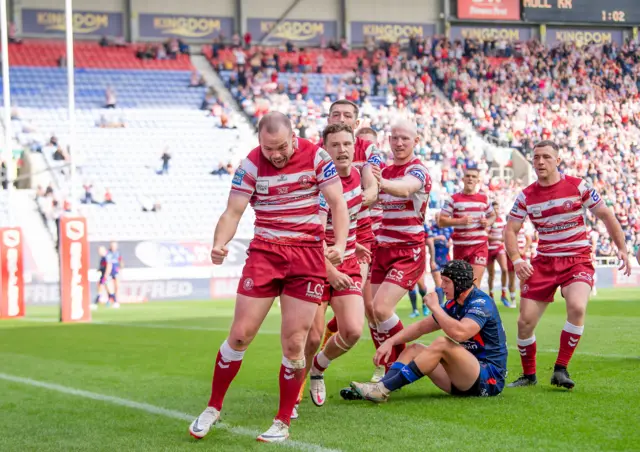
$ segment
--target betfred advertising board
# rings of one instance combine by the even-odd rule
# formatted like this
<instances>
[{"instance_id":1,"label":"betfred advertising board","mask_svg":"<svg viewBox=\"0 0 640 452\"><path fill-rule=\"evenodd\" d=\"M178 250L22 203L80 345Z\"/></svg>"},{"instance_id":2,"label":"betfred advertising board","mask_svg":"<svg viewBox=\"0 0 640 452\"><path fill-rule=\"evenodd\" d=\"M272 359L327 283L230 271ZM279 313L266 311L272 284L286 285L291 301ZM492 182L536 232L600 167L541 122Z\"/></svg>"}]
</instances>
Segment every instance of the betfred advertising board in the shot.
<instances>
[{"instance_id":1,"label":"betfred advertising board","mask_svg":"<svg viewBox=\"0 0 640 452\"><path fill-rule=\"evenodd\" d=\"M0 318L14 318L23 317L25 312L24 286L23 271L23 240L20 228L0 228Z\"/></svg>"},{"instance_id":2,"label":"betfred advertising board","mask_svg":"<svg viewBox=\"0 0 640 452\"><path fill-rule=\"evenodd\" d=\"M90 291L88 275L90 261L86 219L79 217L61 217L60 222L60 247L59 251L60 257L60 318L62 322L85 322L91 320L90 301Z\"/></svg>"}]
</instances>

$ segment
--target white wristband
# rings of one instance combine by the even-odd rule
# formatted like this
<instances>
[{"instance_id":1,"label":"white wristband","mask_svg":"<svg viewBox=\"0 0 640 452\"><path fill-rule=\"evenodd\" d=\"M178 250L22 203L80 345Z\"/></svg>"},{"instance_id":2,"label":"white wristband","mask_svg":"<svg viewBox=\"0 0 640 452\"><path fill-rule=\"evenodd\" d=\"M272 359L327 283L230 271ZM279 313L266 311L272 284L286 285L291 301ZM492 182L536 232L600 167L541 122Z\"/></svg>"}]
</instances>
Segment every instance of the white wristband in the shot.
<instances>
[{"instance_id":1,"label":"white wristband","mask_svg":"<svg viewBox=\"0 0 640 452\"><path fill-rule=\"evenodd\" d=\"M525 262L524 259L520 258L519 258L515 260L513 263L514 266L520 263L524 263Z\"/></svg>"}]
</instances>

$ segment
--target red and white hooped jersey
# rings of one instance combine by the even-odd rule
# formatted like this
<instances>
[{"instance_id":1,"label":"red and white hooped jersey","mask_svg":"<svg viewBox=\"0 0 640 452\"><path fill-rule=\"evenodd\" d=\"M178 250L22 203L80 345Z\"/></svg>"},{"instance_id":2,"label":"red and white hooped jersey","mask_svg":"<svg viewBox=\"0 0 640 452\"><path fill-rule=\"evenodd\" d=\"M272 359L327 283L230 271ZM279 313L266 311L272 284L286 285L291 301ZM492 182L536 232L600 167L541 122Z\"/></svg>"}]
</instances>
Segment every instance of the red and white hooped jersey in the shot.
<instances>
[{"instance_id":1,"label":"red and white hooped jersey","mask_svg":"<svg viewBox=\"0 0 640 452\"><path fill-rule=\"evenodd\" d=\"M488 249L493 250L498 249L504 242L503 234L506 224L506 220L502 216L498 216L495 221L492 225L489 230L488 243Z\"/></svg>"},{"instance_id":2,"label":"red and white hooped jersey","mask_svg":"<svg viewBox=\"0 0 640 452\"><path fill-rule=\"evenodd\" d=\"M383 211L382 202L379 200L370 206L369 214L371 219L371 228L373 233L377 241L377 236L382 223L383 215ZM385 162L381 162L380 165L382 171L386 166Z\"/></svg>"},{"instance_id":3,"label":"red and white hooped jersey","mask_svg":"<svg viewBox=\"0 0 640 452\"><path fill-rule=\"evenodd\" d=\"M599 206L602 200L598 193L582 179L570 176L562 175L561 180L553 185L549 186L541 186L537 181L527 187L519 194L509 215L509 220L523 222L528 216L538 234L537 255L556 257L561 256L584 257L587 261L591 256L591 244L587 236L587 231L584 216L584 208L593 209Z\"/></svg>"},{"instance_id":4,"label":"red and white hooped jersey","mask_svg":"<svg viewBox=\"0 0 640 452\"><path fill-rule=\"evenodd\" d=\"M355 255L357 230L358 226L358 215L362 206L362 194L360 174L356 167L351 167L351 172L349 176L345 177L339 176L342 184L345 201L346 201L349 215L349 231L346 245L344 258L346 259ZM335 245L335 239L330 209L322 194L320 194L320 215L327 215L327 222L325 240L328 246Z\"/></svg>"},{"instance_id":5,"label":"red and white hooped jersey","mask_svg":"<svg viewBox=\"0 0 640 452\"><path fill-rule=\"evenodd\" d=\"M494 210L486 194L479 193L473 194L465 194L461 192L452 195L450 199L446 201L441 211L452 218L460 218L466 216L472 217L476 220L470 225L463 225L453 226L453 231L452 238L454 246L473 246L487 243L488 239L487 229L480 224L479 219L489 217Z\"/></svg>"},{"instance_id":6,"label":"red and white hooped jersey","mask_svg":"<svg viewBox=\"0 0 640 452\"><path fill-rule=\"evenodd\" d=\"M281 244L312 246L321 246L325 235L319 216L319 191L322 186L339 181L334 163L326 151L306 140L298 138L295 144L296 148L287 165L280 169L276 168L263 156L260 147L253 149L236 170L232 180L231 193L235 195L249 196L256 215L254 236L258 239Z\"/></svg>"},{"instance_id":7,"label":"red and white hooped jersey","mask_svg":"<svg viewBox=\"0 0 640 452\"><path fill-rule=\"evenodd\" d=\"M382 223L377 233L377 239L380 246L394 246L411 247L417 245L423 245L425 241L424 226L429 197L431 189L431 179L425 166L416 158L403 165L388 165L382 171L382 178L388 180L398 180L408 176L416 177L421 183L420 190L407 198L400 198L381 191L379 198L383 211Z\"/></svg>"}]
</instances>

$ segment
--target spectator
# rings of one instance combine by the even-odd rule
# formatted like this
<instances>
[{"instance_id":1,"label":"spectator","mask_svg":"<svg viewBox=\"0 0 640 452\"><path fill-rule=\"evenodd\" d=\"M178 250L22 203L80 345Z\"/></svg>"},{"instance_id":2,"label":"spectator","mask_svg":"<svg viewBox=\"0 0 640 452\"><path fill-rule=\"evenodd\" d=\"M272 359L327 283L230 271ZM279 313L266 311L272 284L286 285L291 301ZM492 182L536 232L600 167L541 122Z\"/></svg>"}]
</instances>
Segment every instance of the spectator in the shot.
<instances>
[{"instance_id":1,"label":"spectator","mask_svg":"<svg viewBox=\"0 0 640 452\"><path fill-rule=\"evenodd\" d=\"M247 49L247 50L251 48L252 38L252 36L250 32L248 30L244 35L243 39L244 41L245 49Z\"/></svg>"},{"instance_id":2,"label":"spectator","mask_svg":"<svg viewBox=\"0 0 640 452\"><path fill-rule=\"evenodd\" d=\"M113 198L109 188L105 188L104 196L103 197L103 201L102 205L105 206L103 205L115 204L115 202L113 200Z\"/></svg>"},{"instance_id":3,"label":"spectator","mask_svg":"<svg viewBox=\"0 0 640 452\"><path fill-rule=\"evenodd\" d=\"M110 86L107 86L106 90L105 91L105 107L103 108L109 108L113 109L116 108L116 103L117 103L115 90Z\"/></svg>"},{"instance_id":4,"label":"spectator","mask_svg":"<svg viewBox=\"0 0 640 452\"><path fill-rule=\"evenodd\" d=\"M163 152L161 156L162 164L161 170L156 173L160 175L168 174L169 172L169 162L172 158L168 151L168 146Z\"/></svg>"},{"instance_id":5,"label":"spectator","mask_svg":"<svg viewBox=\"0 0 640 452\"><path fill-rule=\"evenodd\" d=\"M189 87L204 87L206 84L204 77L197 71L195 70L191 72Z\"/></svg>"},{"instance_id":6,"label":"spectator","mask_svg":"<svg viewBox=\"0 0 640 452\"><path fill-rule=\"evenodd\" d=\"M210 175L219 175L217 176L229 175L230 173L227 169L223 164L224 163L219 163L217 169L211 171Z\"/></svg>"}]
</instances>

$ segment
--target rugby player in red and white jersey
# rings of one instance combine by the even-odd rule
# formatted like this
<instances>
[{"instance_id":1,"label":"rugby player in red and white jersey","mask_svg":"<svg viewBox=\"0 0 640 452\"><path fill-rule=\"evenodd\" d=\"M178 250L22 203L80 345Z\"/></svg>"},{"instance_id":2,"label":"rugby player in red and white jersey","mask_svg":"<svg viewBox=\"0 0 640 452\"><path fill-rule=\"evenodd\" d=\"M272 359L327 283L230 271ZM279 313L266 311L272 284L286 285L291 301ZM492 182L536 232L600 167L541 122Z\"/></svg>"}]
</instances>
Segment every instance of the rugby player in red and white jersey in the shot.
<instances>
[{"instance_id":1,"label":"rugby player in red and white jersey","mask_svg":"<svg viewBox=\"0 0 640 452\"><path fill-rule=\"evenodd\" d=\"M279 409L271 427L256 439L265 442L280 442L288 439L290 418L305 374L304 343L322 298L326 276L325 258L335 265L341 264L345 251L349 221L347 207L334 163L326 151L306 140L295 138L289 118L279 112L272 112L263 117L258 126L259 146L251 151L235 172L227 207L216 225L211 256L213 264L221 265L228 253L227 245L233 238L240 219L250 202L256 212L255 232L238 287L235 312L229 335L220 348L215 362L211 396L205 411L191 423L189 431L196 438L203 438L219 419L225 394L240 368L244 353L257 333L276 297L280 297L282 314L281 339L283 354L279 377L280 397ZM324 249L324 232L319 213L319 196L321 192L332 211L335 244Z\"/></svg>"},{"instance_id":2,"label":"rugby player in red and white jersey","mask_svg":"<svg viewBox=\"0 0 640 452\"><path fill-rule=\"evenodd\" d=\"M362 278L359 262L360 257L356 250L357 233L361 220L358 216L362 206L362 194L360 173L352 164L355 142L353 131L347 124L338 123L327 126L323 132L323 142L325 148L334 161L342 186L349 213L350 222L344 260L338 267L326 260L327 276L323 297L323 302L318 308L309 336L320 338L324 329L327 304L331 304L337 323L338 331L327 342L319 353L314 356L316 348L310 356L306 356L308 372L310 369L310 394L312 402L317 406L325 405L326 391L323 375L330 363L350 350L360 338L364 320L364 306L362 296ZM334 245L334 239L332 213L321 195L320 200L320 217L326 226L325 240L328 247ZM305 347L306 352L310 351L310 347Z\"/></svg>"},{"instance_id":3,"label":"rugby player in red and white jersey","mask_svg":"<svg viewBox=\"0 0 640 452\"><path fill-rule=\"evenodd\" d=\"M489 229L488 244L488 261L487 265L489 294L492 299L494 299L493 288L495 273L495 263L497 262L501 271L501 282L502 286L501 295L501 302L507 307L516 308L515 304L510 304L507 298L507 263L506 252L504 246L504 229L506 225L506 221L500 210L499 202L493 201L492 206L496 215L496 219Z\"/></svg>"},{"instance_id":4,"label":"rugby player in red and white jersey","mask_svg":"<svg viewBox=\"0 0 640 452\"><path fill-rule=\"evenodd\" d=\"M379 189L377 180L375 176L379 171L381 160L377 153L375 142L367 140L360 136L356 137L352 166L360 170L363 190L363 201L358 224L357 242L359 248L363 247L372 252L376 243L371 224L369 208L377 199ZM341 123L347 125L356 130L360 122L358 118L359 110L358 106L352 102L342 99L333 103L330 108L328 120L329 125ZM370 287L364 287L365 314L368 321L370 332L373 336L376 330ZM338 331L337 321L335 315L327 324L321 343L321 348L325 345L331 336ZM368 281L364 286L368 286L370 259L363 259L360 265L363 281ZM318 343L312 330L312 335L307 342L307 348L313 348L313 351L307 350L306 354L312 354L317 351ZM376 368L373 379L383 377L383 369ZM304 384L299 397L299 401L303 398Z\"/></svg>"},{"instance_id":5,"label":"rugby player in red and white jersey","mask_svg":"<svg viewBox=\"0 0 640 452\"><path fill-rule=\"evenodd\" d=\"M517 234L517 242L519 253L525 260L529 262L531 258L532 237L533 235L530 222L525 222L523 226ZM511 304L516 308L516 274L514 266L510 258L507 256L508 281Z\"/></svg>"},{"instance_id":6,"label":"rugby player in red and white jersey","mask_svg":"<svg viewBox=\"0 0 640 452\"><path fill-rule=\"evenodd\" d=\"M453 243L453 254L454 260L463 260L469 262L473 267L475 280L477 285L481 284L483 274L488 261L488 235L487 230L495 220L496 216L486 194L478 193L479 177L479 170L475 167L469 167L465 169L463 181L464 185L462 192L452 195L450 199L445 202L439 217L440 227L453 227L452 239Z\"/></svg>"},{"instance_id":7,"label":"rugby player in red and white jersey","mask_svg":"<svg viewBox=\"0 0 640 452\"><path fill-rule=\"evenodd\" d=\"M382 170L380 177L380 199L383 210L383 221L377 236L378 246L372 266L371 280L373 297L373 308L378 332L373 337L376 348L403 329L403 325L395 311L397 304L425 273L426 265L424 225L431 186L431 180L426 167L415 156L413 151L419 140L415 122L403 120L392 125L389 139L394 161ZM404 349L404 343L394 346L393 352L386 362L377 364L391 365ZM435 297L435 293L427 295Z\"/></svg>"},{"instance_id":8,"label":"rugby player in red and white jersey","mask_svg":"<svg viewBox=\"0 0 640 452\"><path fill-rule=\"evenodd\" d=\"M567 372L567 366L583 333L586 309L595 271L591 258L591 247L587 238L583 208L587 208L602 221L618 249L618 257L621 261L620 270L626 275L630 275L631 270L623 231L613 212L605 204L597 192L582 179L561 174L558 169L561 162L558 144L545 139L534 146L533 164L538 180L523 190L518 196L511 211L505 231L506 247L521 283L520 314L518 320L518 345L524 374L508 386L516 387L536 384L536 341L534 330L548 305L552 302L558 286L566 301L567 320L560 337L560 347L550 384L570 389L576 385ZM538 254L530 264L523 259L518 249L517 234L528 216L539 234Z\"/></svg>"}]
</instances>

